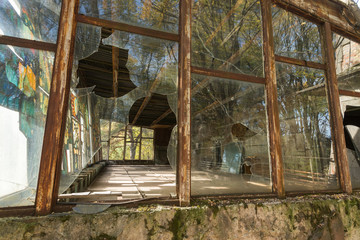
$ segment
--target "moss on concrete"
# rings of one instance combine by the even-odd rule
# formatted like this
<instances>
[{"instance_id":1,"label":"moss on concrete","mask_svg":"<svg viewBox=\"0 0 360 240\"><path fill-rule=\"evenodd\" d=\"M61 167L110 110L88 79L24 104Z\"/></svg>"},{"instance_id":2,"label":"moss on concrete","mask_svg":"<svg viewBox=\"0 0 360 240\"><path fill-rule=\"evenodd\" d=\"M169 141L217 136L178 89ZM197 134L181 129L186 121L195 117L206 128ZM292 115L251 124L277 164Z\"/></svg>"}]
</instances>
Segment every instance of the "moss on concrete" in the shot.
<instances>
[{"instance_id":1,"label":"moss on concrete","mask_svg":"<svg viewBox=\"0 0 360 240\"><path fill-rule=\"evenodd\" d=\"M56 214L44 217L0 218L0 239L91 239L95 240L104 239L152 240L179 239L238 239L245 236L249 239L275 238L280 239L309 239L319 237L340 236L350 239L356 239L360 234L360 196L335 195L333 196L305 197L282 200L274 199L240 200L205 200L194 202L192 206L186 208L152 205L129 209L113 207L102 213L86 215L71 213Z\"/></svg>"}]
</instances>

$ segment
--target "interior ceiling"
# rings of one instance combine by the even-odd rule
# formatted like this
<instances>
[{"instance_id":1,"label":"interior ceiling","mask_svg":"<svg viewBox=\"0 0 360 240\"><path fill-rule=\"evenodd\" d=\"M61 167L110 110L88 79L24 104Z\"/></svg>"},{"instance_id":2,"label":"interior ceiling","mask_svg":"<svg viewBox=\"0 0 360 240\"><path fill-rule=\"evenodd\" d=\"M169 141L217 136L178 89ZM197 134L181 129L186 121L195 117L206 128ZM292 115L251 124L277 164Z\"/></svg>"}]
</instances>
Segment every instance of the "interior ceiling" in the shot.
<instances>
[{"instance_id":1,"label":"interior ceiling","mask_svg":"<svg viewBox=\"0 0 360 240\"><path fill-rule=\"evenodd\" d=\"M108 98L113 97L112 53L112 46L106 46L100 43L99 50L87 58L79 61L78 74L80 80L78 86L79 88L95 86L94 91L97 95ZM176 123L176 118L173 112L169 114L154 126L152 123L170 109L168 104L166 95L152 94L150 99L146 106L141 113L138 119L134 123L133 121L140 108L143 103L145 98L137 100L131 108L129 115L129 122L136 126L159 127L174 126ZM126 68L126 64L128 57L128 51L124 49L120 49L118 75L118 96L121 97L137 87L130 81L130 75L128 69ZM102 28L102 38L106 38L112 33L110 29Z\"/></svg>"}]
</instances>

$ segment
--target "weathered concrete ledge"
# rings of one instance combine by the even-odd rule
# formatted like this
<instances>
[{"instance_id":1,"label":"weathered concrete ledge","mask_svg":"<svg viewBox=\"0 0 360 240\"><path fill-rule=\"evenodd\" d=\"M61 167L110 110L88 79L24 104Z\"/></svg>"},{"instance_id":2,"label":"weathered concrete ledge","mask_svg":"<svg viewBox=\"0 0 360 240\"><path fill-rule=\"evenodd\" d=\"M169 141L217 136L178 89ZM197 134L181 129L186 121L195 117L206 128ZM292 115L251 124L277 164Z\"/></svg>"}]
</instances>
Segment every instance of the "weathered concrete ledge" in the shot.
<instances>
[{"instance_id":1,"label":"weathered concrete ledge","mask_svg":"<svg viewBox=\"0 0 360 240\"><path fill-rule=\"evenodd\" d=\"M101 213L93 214L61 213L42 217L0 218L0 239L124 239L128 240L167 239L289 239L360 239L360 197L356 195L349 196L341 195L331 195L333 196L307 197L292 198L284 200L270 199L227 201L215 201L207 200L195 202L192 207L183 208L151 205L128 209L119 207L112 207Z\"/></svg>"}]
</instances>

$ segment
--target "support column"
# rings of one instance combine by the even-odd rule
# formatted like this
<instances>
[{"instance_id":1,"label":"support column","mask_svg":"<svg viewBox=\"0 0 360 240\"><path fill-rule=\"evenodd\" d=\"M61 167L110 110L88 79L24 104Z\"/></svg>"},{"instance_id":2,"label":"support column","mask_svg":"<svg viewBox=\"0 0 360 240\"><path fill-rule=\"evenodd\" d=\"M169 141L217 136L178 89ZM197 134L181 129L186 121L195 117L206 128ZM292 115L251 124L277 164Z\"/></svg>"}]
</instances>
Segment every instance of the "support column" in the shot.
<instances>
[{"instance_id":1,"label":"support column","mask_svg":"<svg viewBox=\"0 0 360 240\"><path fill-rule=\"evenodd\" d=\"M59 24L59 28L56 53L54 62L47 116L43 144L37 190L35 208L36 206L36 215L45 215L50 213L56 203L57 199L60 176L65 127L66 125L66 114L68 109L68 105L71 76L71 71L73 62L74 46L76 30L76 16L79 4L79 0L67 0L62 2L62 6Z\"/></svg>"},{"instance_id":2,"label":"support column","mask_svg":"<svg viewBox=\"0 0 360 240\"><path fill-rule=\"evenodd\" d=\"M180 34L179 68L179 77L178 100L178 142L177 186L177 195L181 206L185 206L190 204L191 184L191 141L190 137L191 117L190 113L191 103L191 68L190 70L191 61L191 0L180 0L180 24L179 28Z\"/></svg>"},{"instance_id":3,"label":"support column","mask_svg":"<svg viewBox=\"0 0 360 240\"><path fill-rule=\"evenodd\" d=\"M282 154L281 149L280 130L277 89L275 61L272 23L271 4L271 0L262 0L261 4L263 31L263 45L264 63L264 67L266 82L265 88L266 94L266 101L268 120L268 124L270 152L272 175L273 191L276 192L279 198L285 198L283 166Z\"/></svg>"}]
</instances>

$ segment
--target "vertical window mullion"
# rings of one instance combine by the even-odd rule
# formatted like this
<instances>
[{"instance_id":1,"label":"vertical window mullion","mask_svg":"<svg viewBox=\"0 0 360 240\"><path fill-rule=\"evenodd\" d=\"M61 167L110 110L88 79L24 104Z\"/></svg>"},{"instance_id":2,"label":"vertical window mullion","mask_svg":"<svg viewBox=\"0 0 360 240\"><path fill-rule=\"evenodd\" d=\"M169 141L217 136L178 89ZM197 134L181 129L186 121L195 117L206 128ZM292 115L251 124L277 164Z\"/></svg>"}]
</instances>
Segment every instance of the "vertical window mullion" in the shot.
<instances>
[{"instance_id":1,"label":"vertical window mullion","mask_svg":"<svg viewBox=\"0 0 360 240\"><path fill-rule=\"evenodd\" d=\"M283 164L281 148L280 132L279 113L277 98L278 98L277 93L276 72L275 65L274 44L272 27L271 0L262 0L261 3L262 20L263 28L263 44L264 66L266 85L265 89L266 93L266 103L268 119L269 149L270 147L271 168L273 191L277 194L279 198L285 198L284 181Z\"/></svg>"}]
</instances>

